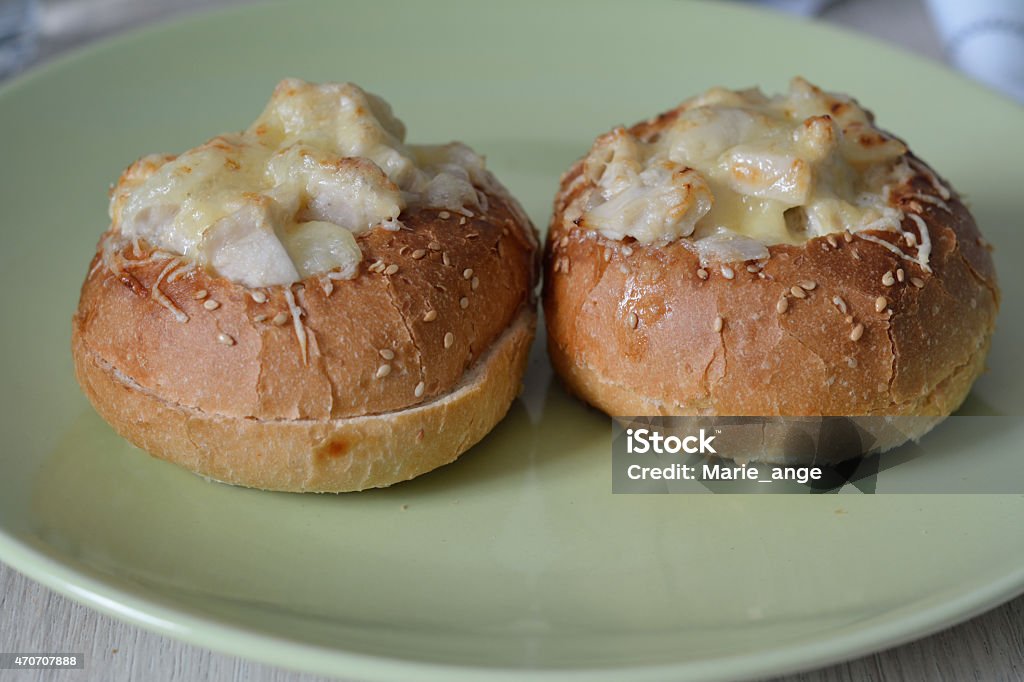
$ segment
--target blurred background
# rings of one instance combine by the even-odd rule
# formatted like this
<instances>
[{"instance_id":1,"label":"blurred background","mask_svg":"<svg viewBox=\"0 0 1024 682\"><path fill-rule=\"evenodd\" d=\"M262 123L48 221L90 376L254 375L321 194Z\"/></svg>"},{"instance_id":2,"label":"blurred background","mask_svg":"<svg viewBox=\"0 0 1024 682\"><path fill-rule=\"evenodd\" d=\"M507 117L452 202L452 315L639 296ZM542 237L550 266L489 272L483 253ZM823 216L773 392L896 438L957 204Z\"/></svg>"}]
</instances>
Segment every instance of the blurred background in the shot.
<instances>
[{"instance_id":1,"label":"blurred background","mask_svg":"<svg viewBox=\"0 0 1024 682\"><path fill-rule=\"evenodd\" d=\"M1024 103L1024 0L716 0L720 2L745 2L793 14L811 16L877 37L925 57L946 62L976 80ZM82 45L137 26L173 18L204 9L241 4L246 0L0 0L0 81Z\"/></svg>"}]
</instances>

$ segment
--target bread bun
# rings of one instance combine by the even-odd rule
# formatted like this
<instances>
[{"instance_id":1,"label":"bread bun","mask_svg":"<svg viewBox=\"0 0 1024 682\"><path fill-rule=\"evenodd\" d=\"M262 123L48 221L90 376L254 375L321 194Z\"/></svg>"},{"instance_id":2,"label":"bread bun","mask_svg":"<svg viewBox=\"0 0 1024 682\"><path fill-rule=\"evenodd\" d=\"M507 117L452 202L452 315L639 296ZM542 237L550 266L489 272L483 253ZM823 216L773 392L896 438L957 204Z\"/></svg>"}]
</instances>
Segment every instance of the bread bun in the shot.
<instances>
[{"instance_id":1,"label":"bread bun","mask_svg":"<svg viewBox=\"0 0 1024 682\"><path fill-rule=\"evenodd\" d=\"M563 175L547 240L544 300L549 353L556 371L575 394L611 415L790 416L933 416L912 421L893 438L891 430L877 440L883 450L920 436L959 406L983 369L997 314L999 293L989 248L964 204L929 167L911 155L901 141L871 127L872 118L847 97L825 93L798 79L787 97L769 99L755 91L714 91L649 121L599 137L594 150ZM835 186L820 194L813 183L842 172L875 179L874 196L860 195L836 224L794 235L790 209L823 215L822 206L840 206ZM785 179L812 167L802 200L757 199L776 191L780 174L741 197L749 213L718 212L724 222L709 226L701 220L732 200L728 195L759 172L770 176L779 157L788 158ZM715 128L701 128L701 120L725 130L719 110L746 111L754 112L737 123L733 112L729 130L753 126L740 155L734 139L709 139ZM676 194L664 192L637 208L656 181L636 178L646 170L675 162ZM826 153L801 147L789 158L787 141L820 124ZM685 154L715 146L710 172L695 171ZM615 181L632 193L627 204L604 179L621 157L624 169ZM789 461L774 443L747 455L753 460ZM634 214L617 224L607 206ZM864 144L835 161L845 144ZM666 204L675 211L670 220L658 222ZM674 160L655 154L666 144ZM875 158L865 158L885 145L891 149ZM738 226L729 220L736 215L751 223ZM763 138L773 140L767 151L757 146Z\"/></svg>"},{"instance_id":2,"label":"bread bun","mask_svg":"<svg viewBox=\"0 0 1024 682\"><path fill-rule=\"evenodd\" d=\"M96 409L122 436L154 455L211 478L238 485L285 491L348 491L385 486L411 478L449 462L480 440L504 415L519 389L535 325L536 234L520 208L489 175L474 183L476 204L444 208L411 202L395 218L400 229L379 226L354 231L356 264L313 273L293 282L252 285L224 276L213 263L245 264L277 247L261 245L257 256L235 257L250 242L235 242L205 263L134 234L128 211L148 185L158 180L162 163L135 164L114 191L114 218L93 259L73 322L72 348L78 380ZM279 262L268 268L232 268L250 278L286 271L292 262ZM276 227L259 237L270 239L295 226ZM276 185L275 210L285 201ZM295 273L312 262L295 260ZM228 156L245 167L246 155ZM203 160L189 165L200 173Z\"/></svg>"}]
</instances>

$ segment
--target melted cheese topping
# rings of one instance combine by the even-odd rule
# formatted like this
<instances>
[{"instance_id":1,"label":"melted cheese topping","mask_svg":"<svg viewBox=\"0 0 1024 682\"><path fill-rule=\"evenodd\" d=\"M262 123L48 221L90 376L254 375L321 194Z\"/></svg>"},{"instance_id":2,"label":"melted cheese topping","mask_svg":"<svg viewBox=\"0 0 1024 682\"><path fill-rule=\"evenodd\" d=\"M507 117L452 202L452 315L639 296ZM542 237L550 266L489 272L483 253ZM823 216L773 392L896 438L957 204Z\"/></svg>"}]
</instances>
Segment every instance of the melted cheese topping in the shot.
<instances>
[{"instance_id":1,"label":"melted cheese topping","mask_svg":"<svg viewBox=\"0 0 1024 682\"><path fill-rule=\"evenodd\" d=\"M123 239L110 241L110 248L121 248L127 240L142 241L211 268L224 277L249 287L286 284L329 271L336 279L355 277L362 255L354 237L373 228L399 230L399 214L409 206L445 208L457 212L487 209L485 195L476 189L495 183L484 168L484 160L463 144L417 146L404 144L405 128L384 101L352 84L312 84L290 78L279 83L262 115L244 132L217 137L176 157L153 155L142 158L125 171L114 190L110 207L113 231Z\"/></svg>"},{"instance_id":2,"label":"melted cheese topping","mask_svg":"<svg viewBox=\"0 0 1024 682\"><path fill-rule=\"evenodd\" d=\"M847 96L827 93L799 78L793 80L788 93L768 98L758 90L732 91L716 88L683 104L679 116L650 140L640 139L621 127L598 139L583 163L583 178L593 185L578 198L566 217L617 241L629 237L645 244L684 238L693 243L704 260L750 260L768 257L770 244L800 244L812 238L838 232L877 230L902 232L903 212L890 203L890 190L911 175L905 144L874 127L870 115Z\"/></svg>"}]
</instances>

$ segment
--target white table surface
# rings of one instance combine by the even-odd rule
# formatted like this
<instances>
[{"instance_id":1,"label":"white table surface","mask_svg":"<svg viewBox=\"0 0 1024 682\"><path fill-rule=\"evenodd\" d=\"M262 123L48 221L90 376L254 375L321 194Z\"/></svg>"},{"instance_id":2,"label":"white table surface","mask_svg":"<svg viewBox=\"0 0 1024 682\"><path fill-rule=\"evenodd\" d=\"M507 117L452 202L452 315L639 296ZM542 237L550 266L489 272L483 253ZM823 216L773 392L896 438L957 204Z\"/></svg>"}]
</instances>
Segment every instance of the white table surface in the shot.
<instances>
[{"instance_id":1,"label":"white table surface","mask_svg":"<svg viewBox=\"0 0 1024 682\"><path fill-rule=\"evenodd\" d=\"M109 618L56 594L0 563L0 652L60 651L85 653L85 670L43 671L0 671L0 680L77 682L99 680L144 680L148 682L189 682L203 679L262 682L308 682L327 679L296 673L191 646ZM955 682L972 680L1008 682L1024 680L1024 596L974 619L915 642L827 668L781 678L776 682L850 682L898 680ZM214 5L236 3L241 0L51 0L43 2L42 36L37 61L43 61L76 46L130 27ZM941 47L920 0L845 0L825 11L824 19L892 41L931 58L942 59ZM344 669L337 672L344 679Z\"/></svg>"}]
</instances>

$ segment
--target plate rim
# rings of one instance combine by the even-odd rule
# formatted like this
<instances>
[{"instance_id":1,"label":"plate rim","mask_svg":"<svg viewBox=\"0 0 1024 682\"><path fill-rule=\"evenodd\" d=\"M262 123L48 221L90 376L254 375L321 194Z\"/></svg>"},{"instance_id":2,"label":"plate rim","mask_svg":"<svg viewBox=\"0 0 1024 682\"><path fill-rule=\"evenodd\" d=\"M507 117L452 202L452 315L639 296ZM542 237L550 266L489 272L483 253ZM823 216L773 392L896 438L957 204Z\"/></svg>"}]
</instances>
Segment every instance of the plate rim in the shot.
<instances>
[{"instance_id":1,"label":"plate rim","mask_svg":"<svg viewBox=\"0 0 1024 682\"><path fill-rule=\"evenodd\" d=\"M160 603L151 589L142 586L132 589L117 586L117 575L89 573L44 552L0 524L0 560L18 573L76 602L125 623L205 649L290 670L333 676L342 673L369 680L407 679L412 675L425 680L476 680L482 675L498 680L530 680L618 682L627 674L635 681L674 680L740 681L812 670L899 646L958 624L1024 594L1024 566L926 606L907 605L896 615L874 616L852 630L763 651L673 663L589 668L530 668L440 663L360 653L351 649L316 645L263 633L240 624L182 607ZM235 14L244 14L286 4L272 0L195 10L131 28L68 50L29 67L0 85L0 99L16 96L17 91L83 58L119 49L146 38ZM952 68L891 42L816 18L782 15L765 7L716 2L712 0L684 0L714 12L768 16L801 30L810 26L870 46L882 47L952 78L979 95L1024 112L1024 104L1003 93L971 79Z\"/></svg>"},{"instance_id":2,"label":"plate rim","mask_svg":"<svg viewBox=\"0 0 1024 682\"><path fill-rule=\"evenodd\" d=\"M442 663L373 655L338 647L332 648L269 635L210 615L200 615L183 607L163 605L148 595L146 587L131 590L114 585L113 580L94 577L40 551L0 527L0 560L21 574L85 606L126 623L206 649L286 669L331 676L340 672L373 681L416 679L440 682L480 679L567 682L620 682L625 674L637 682L673 681L738 682L807 671L882 651L919 639L960 623L1024 594L1024 565L1006 575L957 593L929 606L908 605L896 616L873 617L851 631L829 634L765 651L673 663L589 668L513 667Z\"/></svg>"}]
</instances>

